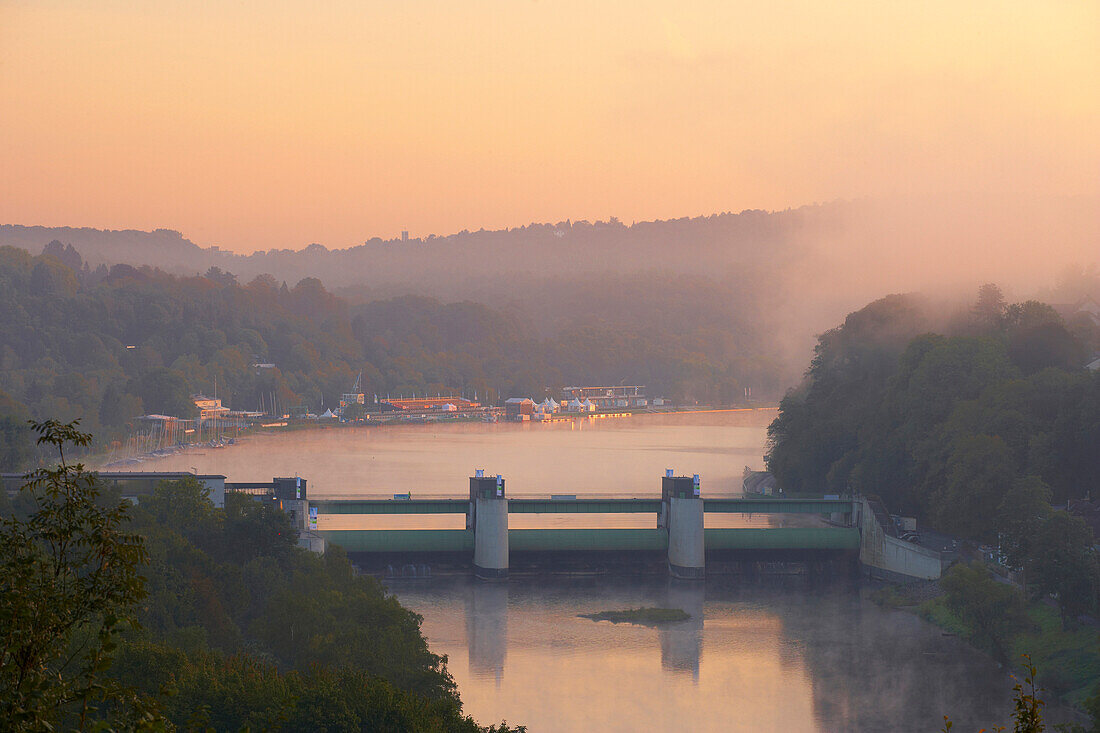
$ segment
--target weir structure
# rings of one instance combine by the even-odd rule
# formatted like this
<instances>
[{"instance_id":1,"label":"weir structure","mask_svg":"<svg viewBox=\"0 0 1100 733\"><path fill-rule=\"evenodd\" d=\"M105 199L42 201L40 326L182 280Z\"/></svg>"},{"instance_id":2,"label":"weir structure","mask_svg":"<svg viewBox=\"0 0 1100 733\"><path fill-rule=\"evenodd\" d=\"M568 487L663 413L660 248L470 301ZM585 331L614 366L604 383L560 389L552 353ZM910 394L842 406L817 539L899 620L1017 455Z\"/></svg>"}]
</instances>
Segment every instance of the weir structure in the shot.
<instances>
[{"instance_id":1,"label":"weir structure","mask_svg":"<svg viewBox=\"0 0 1100 733\"><path fill-rule=\"evenodd\" d=\"M473 564L475 576L484 579L503 579L508 577L509 556L508 502L504 494L504 480L502 476L490 477L480 475L470 478L470 502L467 517L467 530L472 530L474 537L474 553Z\"/></svg>"},{"instance_id":2,"label":"weir structure","mask_svg":"<svg viewBox=\"0 0 1100 733\"><path fill-rule=\"evenodd\" d=\"M699 476L687 477L675 477L669 470L662 480L662 503L658 527L667 529L668 563L669 572L674 577L686 579L703 579L705 565L704 506L700 492Z\"/></svg>"},{"instance_id":3,"label":"weir structure","mask_svg":"<svg viewBox=\"0 0 1100 733\"><path fill-rule=\"evenodd\" d=\"M665 556L672 577L698 580L704 578L707 555L740 556L766 560L789 556L858 556L861 545L860 529L854 524L858 505L850 499L746 497L708 499L701 496L698 476L672 476L670 471L662 479L659 498L577 498L573 495L544 498L518 498L506 496L503 476L485 476L480 470L469 482L469 499L441 498L414 499L408 494L400 494L391 499L310 499L310 511L315 515L416 515L465 514L465 529L355 529L318 531L326 541L361 556L390 557L400 564L407 558L447 555L453 558L472 557L473 573L481 579L507 579L512 555L541 556L569 553L585 556ZM656 514L656 525L650 528L508 528L508 514ZM705 528L704 517L707 513L742 514L810 514L842 520L821 526L789 527Z\"/></svg>"}]
</instances>

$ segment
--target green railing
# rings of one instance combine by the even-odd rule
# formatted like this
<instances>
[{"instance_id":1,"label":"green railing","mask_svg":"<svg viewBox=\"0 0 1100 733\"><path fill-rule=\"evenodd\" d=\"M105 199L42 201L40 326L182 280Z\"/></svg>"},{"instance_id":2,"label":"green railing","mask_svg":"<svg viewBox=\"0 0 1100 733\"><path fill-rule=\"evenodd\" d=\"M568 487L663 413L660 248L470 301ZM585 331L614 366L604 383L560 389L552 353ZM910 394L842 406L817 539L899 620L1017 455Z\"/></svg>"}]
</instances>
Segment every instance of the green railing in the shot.
<instances>
[{"instance_id":1,"label":"green railing","mask_svg":"<svg viewBox=\"0 0 1100 733\"><path fill-rule=\"evenodd\" d=\"M667 532L656 529L597 528L592 529L509 529L510 551L663 551L667 549ZM859 531L853 528L822 527L818 528L720 528L703 530L706 550L859 550ZM474 544L472 531L460 529L448 530L334 530L320 532L328 541L350 552L471 552Z\"/></svg>"}]
</instances>

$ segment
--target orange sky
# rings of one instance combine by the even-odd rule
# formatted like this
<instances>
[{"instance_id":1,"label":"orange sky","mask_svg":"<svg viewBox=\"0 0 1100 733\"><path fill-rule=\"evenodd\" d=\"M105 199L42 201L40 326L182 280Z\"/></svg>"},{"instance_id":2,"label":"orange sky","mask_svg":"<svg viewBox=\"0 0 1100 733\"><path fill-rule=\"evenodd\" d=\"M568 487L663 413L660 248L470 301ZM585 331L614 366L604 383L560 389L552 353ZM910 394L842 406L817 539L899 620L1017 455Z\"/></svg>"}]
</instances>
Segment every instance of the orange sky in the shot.
<instances>
[{"instance_id":1,"label":"orange sky","mask_svg":"<svg viewBox=\"0 0 1100 733\"><path fill-rule=\"evenodd\" d=\"M960 191L1001 191L1096 195L1100 190L1100 10L1097 0L1002 0L695 2L532 0L257 2L0 0L0 223L178 229L195 241L242 251L309 244L342 247L409 229L413 236L574 218L652 219L752 208L778 208L854 196Z\"/></svg>"}]
</instances>

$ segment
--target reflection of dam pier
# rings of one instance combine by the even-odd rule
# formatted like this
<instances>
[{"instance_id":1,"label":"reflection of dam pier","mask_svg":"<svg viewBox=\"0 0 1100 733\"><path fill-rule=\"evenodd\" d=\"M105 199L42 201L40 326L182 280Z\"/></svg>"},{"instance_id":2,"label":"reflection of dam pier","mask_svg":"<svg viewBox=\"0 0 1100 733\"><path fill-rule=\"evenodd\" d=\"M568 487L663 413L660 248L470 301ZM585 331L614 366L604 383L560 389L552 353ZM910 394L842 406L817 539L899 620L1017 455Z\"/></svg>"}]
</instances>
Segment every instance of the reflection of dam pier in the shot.
<instances>
[{"instance_id":1,"label":"reflection of dam pier","mask_svg":"<svg viewBox=\"0 0 1100 733\"><path fill-rule=\"evenodd\" d=\"M320 515L416 515L465 514L465 529L357 529L321 531L326 540L360 556L400 565L430 557L447 557L461 564L472 559L476 575L486 578L505 578L513 560L534 560L538 565L569 554L574 559L613 559L619 564L658 558L674 577L702 579L707 559L725 558L762 561L797 560L814 562L840 558L854 561L860 549L860 534L855 517L860 504L849 499L702 498L696 477L663 477L660 497L638 499L544 498L512 498L505 496L504 481L498 477L471 477L469 499L386 499L310 500L310 507ZM510 529L508 523L509 514L652 514L657 519L653 528L580 528ZM832 517L834 522L825 526L791 527L703 528L706 513L765 515L799 514Z\"/></svg>"},{"instance_id":2,"label":"reflection of dam pier","mask_svg":"<svg viewBox=\"0 0 1100 733\"><path fill-rule=\"evenodd\" d=\"M490 583L474 583L466 588L464 600L465 604L466 638L469 656L469 666L472 676L483 678L492 678L499 684L503 676L507 647L507 620L508 584Z\"/></svg>"},{"instance_id":3,"label":"reflection of dam pier","mask_svg":"<svg viewBox=\"0 0 1100 733\"><path fill-rule=\"evenodd\" d=\"M499 686L503 680L507 659L508 643L509 583L463 582L456 586L443 585L444 588L460 588L464 613L465 641L468 653L468 669L472 677L492 680ZM650 586L653 590L653 602L663 607L683 610L691 617L686 620L660 625L651 630L659 647L662 669L698 680L703 643L705 584L670 580L664 588ZM525 638L523 643L531 643L531 638ZM585 624L593 623L584 619Z\"/></svg>"},{"instance_id":4,"label":"reflection of dam pier","mask_svg":"<svg viewBox=\"0 0 1100 733\"><path fill-rule=\"evenodd\" d=\"M666 590L663 605L667 608L684 610L690 617L687 621L665 625L658 629L662 668L667 670L688 673L697 681L699 676L699 667L702 648L704 613L704 587L700 584L688 584L672 581Z\"/></svg>"}]
</instances>

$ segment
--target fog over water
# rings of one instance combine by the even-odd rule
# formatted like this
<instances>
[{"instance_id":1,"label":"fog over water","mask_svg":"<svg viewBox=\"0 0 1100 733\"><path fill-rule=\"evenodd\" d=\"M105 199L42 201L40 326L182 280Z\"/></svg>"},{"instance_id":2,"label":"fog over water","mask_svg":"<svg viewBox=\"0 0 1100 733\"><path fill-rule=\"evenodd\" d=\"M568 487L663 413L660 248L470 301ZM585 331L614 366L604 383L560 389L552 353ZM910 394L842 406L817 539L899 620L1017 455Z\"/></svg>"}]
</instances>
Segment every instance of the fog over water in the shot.
<instances>
[{"instance_id":1,"label":"fog over water","mask_svg":"<svg viewBox=\"0 0 1100 733\"><path fill-rule=\"evenodd\" d=\"M700 731L936 731L948 712L962 732L1008 721L1010 683L991 660L912 614L879 608L845 577L711 575L703 585L676 583L661 577L634 578L558 576L516 577L500 585L452 577L390 583L401 602L424 616L423 629L433 651L447 656L467 713L486 723L503 717L537 731L695 730ZM761 468L771 410L650 415L547 424L469 423L392 426L255 436L229 448L185 454L147 464L147 470L187 469L226 474L231 480L251 481L298 473L308 479L311 497L378 496L407 491L424 496L465 496L468 476L478 467L506 476L509 495L657 495L664 468L701 475L704 495L737 493L744 467ZM581 619L576 614L645 606L682 608L692 619L659 629ZM462 527L462 515L432 517L322 517L321 530L345 527ZM511 526L568 526L577 521L604 526L653 526L649 515L512 515ZM789 519L725 516L725 526L759 525ZM708 527L722 520L707 514Z\"/></svg>"},{"instance_id":2,"label":"fog over water","mask_svg":"<svg viewBox=\"0 0 1100 733\"><path fill-rule=\"evenodd\" d=\"M771 408L762 410L640 415L628 418L585 418L548 424L462 423L392 425L253 436L225 449L200 449L146 463L143 470L189 470L226 475L230 481L266 481L275 476L301 476L307 479L309 495L315 498L386 497L409 491L415 497L468 496L468 479L477 467L505 477L508 496L571 494L579 496L657 496L665 469L672 468L679 474L700 474L706 495L740 493L744 466L762 470L766 426L776 413ZM462 515L374 515L367 517L332 515L320 517L319 529L420 527L425 528L463 528ZM615 515L514 515L511 527L554 526L650 527L654 519L645 514ZM774 521L766 517L708 515L708 526L766 526Z\"/></svg>"},{"instance_id":3,"label":"fog over water","mask_svg":"<svg viewBox=\"0 0 1100 733\"><path fill-rule=\"evenodd\" d=\"M410 492L416 495L461 497L468 494L468 478L477 467L506 478L509 496L557 494L643 496L660 494L660 478L668 467L685 474L701 473L707 493L739 493L744 466L762 470L766 427L776 414L772 409L748 411L639 415L627 418L585 418L548 424L484 423L453 423L390 425L252 436L224 449L203 448L145 463L143 470L189 470L226 475L230 481L261 481L276 476L302 476L308 480L310 497L340 498Z\"/></svg>"},{"instance_id":4,"label":"fog over water","mask_svg":"<svg viewBox=\"0 0 1100 733\"><path fill-rule=\"evenodd\" d=\"M938 731L947 712L962 732L1008 720L1010 684L989 659L909 613L885 610L862 598L858 590L837 580L818 585L805 578L723 576L709 578L704 585L656 579L562 578L514 579L501 585L462 579L398 582L390 586L402 603L424 616L423 629L433 651L447 655L467 712L484 721L504 718L529 725L530 731ZM682 608L693 618L658 629L579 618L577 614L645 606Z\"/></svg>"}]
</instances>

